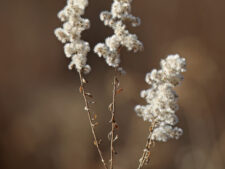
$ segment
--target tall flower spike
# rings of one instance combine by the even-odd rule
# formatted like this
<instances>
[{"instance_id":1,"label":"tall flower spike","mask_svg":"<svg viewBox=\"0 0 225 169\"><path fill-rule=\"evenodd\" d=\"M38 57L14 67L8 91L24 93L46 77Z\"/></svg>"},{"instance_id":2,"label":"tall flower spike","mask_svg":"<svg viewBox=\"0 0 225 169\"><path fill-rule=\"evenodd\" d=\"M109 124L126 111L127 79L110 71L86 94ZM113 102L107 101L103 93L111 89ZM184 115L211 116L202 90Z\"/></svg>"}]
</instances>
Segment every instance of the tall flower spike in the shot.
<instances>
[{"instance_id":1,"label":"tall flower spike","mask_svg":"<svg viewBox=\"0 0 225 169\"><path fill-rule=\"evenodd\" d=\"M136 27L140 25L140 20L138 17L134 17L131 13L131 4L132 0L114 0L114 1L111 7L111 11L105 11L101 12L100 17L100 18L104 23L105 25L110 27L114 30L114 34L110 37L105 38L105 43L99 43L95 46L94 51L94 52L98 54L99 57L103 56L105 59L108 65L116 68L119 67L120 63L120 50L121 46L122 46L126 47L129 51L133 51L136 52L142 49L143 49L143 44L140 42L135 34L130 34L128 30L126 28L125 22L130 22L132 26Z\"/></svg>"},{"instance_id":2,"label":"tall flower spike","mask_svg":"<svg viewBox=\"0 0 225 169\"><path fill-rule=\"evenodd\" d=\"M66 57L71 58L71 61L68 67L71 70L74 66L75 67L77 71L81 73L82 72L86 74L90 72L91 71L91 67L90 66L86 64L87 60L87 54L90 50L90 48L89 43L82 40L81 39L81 34L82 32L90 27L90 23L88 19L84 19L80 16L84 14L84 11L88 4L88 0L67 0L67 4L58 14L58 18L64 23L62 28L59 28L55 29L55 34L58 39L63 43L66 43L64 47L64 50Z\"/></svg>"},{"instance_id":3,"label":"tall flower spike","mask_svg":"<svg viewBox=\"0 0 225 169\"><path fill-rule=\"evenodd\" d=\"M182 135L183 131L177 127L173 127L178 123L178 119L175 113L178 109L177 101L178 97L176 93L173 88L178 85L184 79L182 73L186 71L186 62L184 58L182 58L178 55L170 55L165 59L161 61L161 69L157 70L153 69L151 73L147 73L145 81L152 87L149 89L141 91L141 97L146 99L147 105L144 106L138 105L135 108L136 113L137 111L138 116L142 117L145 121L148 121L155 124L150 139L156 141L161 141L165 142L172 138L178 139Z\"/></svg>"}]
</instances>

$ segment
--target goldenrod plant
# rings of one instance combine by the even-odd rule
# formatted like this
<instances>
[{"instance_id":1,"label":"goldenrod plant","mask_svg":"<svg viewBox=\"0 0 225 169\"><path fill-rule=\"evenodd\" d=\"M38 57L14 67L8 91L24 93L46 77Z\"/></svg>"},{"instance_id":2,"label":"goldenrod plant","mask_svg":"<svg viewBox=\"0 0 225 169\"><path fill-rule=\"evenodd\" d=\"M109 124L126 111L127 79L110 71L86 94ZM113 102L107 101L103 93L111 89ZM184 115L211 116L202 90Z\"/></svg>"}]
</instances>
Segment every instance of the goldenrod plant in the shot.
<instances>
[{"instance_id":1,"label":"goldenrod plant","mask_svg":"<svg viewBox=\"0 0 225 169\"><path fill-rule=\"evenodd\" d=\"M140 25L140 19L131 14L131 4L132 0L113 0L112 6L110 11L104 11L100 13L100 20L103 21L105 26L108 26L113 29L114 34L111 36L106 38L104 43L97 43L93 50L99 57L103 57L108 65L114 69L112 96L112 101L109 106L109 109L111 113L110 126L111 124L111 130L108 135L110 142L110 158L108 162L105 159L100 147L100 141L96 134L95 128L98 124L96 121L96 116L90 108L90 104L94 103L92 94L86 90L87 81L84 76L90 72L91 68L87 63L87 56L89 51L91 50L88 42L83 41L81 38L81 33L85 30L90 28L90 21L81 17L84 13L85 9L88 5L88 0L67 0L67 4L58 14L58 18L64 23L62 27L55 30L56 37L63 43L65 43L64 50L66 57L72 59L69 65L69 69L75 69L79 74L81 84L79 89L85 102L84 110L87 112L92 134L94 138L94 145L96 146L102 165L106 169L114 169L114 155L116 152L114 146L114 142L118 139L118 135L115 132L118 127L115 115L118 110L116 110L116 95L123 90L118 86L120 85L118 77L121 74L125 74L125 70L121 67L120 50L123 46L130 51L137 52L143 50L143 45L141 41L139 41L137 35L130 33L126 25L128 23L135 27ZM171 55L160 61L161 70L153 69L151 72L146 74L145 82L151 85L149 89L141 91L141 97L145 99L148 105L137 105L134 109L138 116L149 122L149 132L144 150L137 167L139 169L143 168L146 163L147 165L150 159L152 144L155 142L166 142L170 139L177 139L182 135L183 131L181 128L175 126L179 120L175 113L178 109L177 101L178 97L174 89L183 79L182 73L186 71L186 60L177 54Z\"/></svg>"}]
</instances>

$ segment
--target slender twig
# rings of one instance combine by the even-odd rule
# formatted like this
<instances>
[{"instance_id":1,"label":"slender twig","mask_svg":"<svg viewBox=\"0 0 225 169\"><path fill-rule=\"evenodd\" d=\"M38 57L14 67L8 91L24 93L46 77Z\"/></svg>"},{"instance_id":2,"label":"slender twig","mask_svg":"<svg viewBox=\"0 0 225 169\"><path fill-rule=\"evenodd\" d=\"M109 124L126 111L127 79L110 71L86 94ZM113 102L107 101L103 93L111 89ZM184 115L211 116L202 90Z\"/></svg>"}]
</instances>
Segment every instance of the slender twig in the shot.
<instances>
[{"instance_id":1,"label":"slender twig","mask_svg":"<svg viewBox=\"0 0 225 169\"><path fill-rule=\"evenodd\" d=\"M152 122L152 124L149 130L149 135L147 139L147 140L142 156L139 161L139 164L138 169L142 169L144 165L148 163L150 159L150 154L151 156L150 151L150 150L152 143L153 143L151 137L152 139L152 136L153 130L155 126L155 122Z\"/></svg>"},{"instance_id":2,"label":"slender twig","mask_svg":"<svg viewBox=\"0 0 225 169\"><path fill-rule=\"evenodd\" d=\"M86 93L84 84L85 82L85 78L84 80L83 76L81 72L79 72L80 81L81 85L80 87L80 91L83 97L85 104L85 110L87 111L88 115L88 117L91 129L94 139L94 144L96 147L98 151L99 155L101 159L102 164L103 164L105 169L109 169L108 168L106 164L101 151L99 145L100 144L98 140L96 135L95 128L96 124L93 124L92 120L91 115L89 104L88 100L87 102L87 96L86 98L87 93Z\"/></svg>"},{"instance_id":3,"label":"slender twig","mask_svg":"<svg viewBox=\"0 0 225 169\"><path fill-rule=\"evenodd\" d=\"M110 140L110 169L113 169L113 157L115 150L113 144L115 140L114 139L114 131L117 125L116 123L115 116L115 110L116 106L115 103L115 99L118 85L117 74L116 76L117 72L117 71L115 68L115 73L113 83L113 93L112 102L110 106L111 112L111 125Z\"/></svg>"}]
</instances>

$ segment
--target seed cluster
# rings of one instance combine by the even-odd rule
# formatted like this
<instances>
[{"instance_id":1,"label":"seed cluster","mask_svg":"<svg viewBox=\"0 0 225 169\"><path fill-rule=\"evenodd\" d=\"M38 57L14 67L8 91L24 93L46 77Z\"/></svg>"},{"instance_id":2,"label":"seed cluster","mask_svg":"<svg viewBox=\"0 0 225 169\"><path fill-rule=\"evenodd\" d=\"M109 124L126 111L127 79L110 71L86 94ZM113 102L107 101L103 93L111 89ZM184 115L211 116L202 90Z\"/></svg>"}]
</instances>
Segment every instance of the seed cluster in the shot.
<instances>
[{"instance_id":1,"label":"seed cluster","mask_svg":"<svg viewBox=\"0 0 225 169\"><path fill-rule=\"evenodd\" d=\"M166 142L168 139L173 138L178 139L182 135L183 131L177 127L173 127L178 123L178 118L175 113L178 109L177 101L178 97L175 91L174 92L174 87L180 84L183 79L182 73L186 71L186 62L184 58L182 58L178 55L170 55L165 59L161 60L161 69L159 70L154 69L149 73L147 73L145 81L152 87L148 89L141 91L141 97L146 99L147 105L143 106L138 104L135 108L136 113L137 112L138 116L142 117L145 121L154 122L155 124L151 138L153 140Z\"/></svg>"},{"instance_id":2,"label":"seed cluster","mask_svg":"<svg viewBox=\"0 0 225 169\"><path fill-rule=\"evenodd\" d=\"M64 50L66 57L71 58L71 61L68 67L70 68L71 70L74 66L78 72L88 73L92 70L90 66L86 64L87 60L87 54L90 50L90 48L89 43L82 40L81 39L81 34L82 32L90 27L90 23L88 19L81 18L81 15L83 15L86 8L88 4L88 0L68 0L66 5L58 14L58 18L64 23L62 28L59 28L55 29L55 34L58 39L63 43L65 43L64 48Z\"/></svg>"},{"instance_id":3,"label":"seed cluster","mask_svg":"<svg viewBox=\"0 0 225 169\"><path fill-rule=\"evenodd\" d=\"M101 57L105 58L106 62L109 66L115 67L119 67L120 63L120 49L123 45L125 47L130 51L136 52L143 49L143 44L140 42L135 34L131 34L127 29L125 24L126 22L130 22L132 26L136 27L140 25L140 20L138 17L134 17L131 13L131 4L132 0L114 0L114 1L111 7L111 11L105 11L101 12L100 17L100 18L104 23L105 25L111 27L115 33L111 36L105 39L105 43L99 43L96 45L94 49L95 53L97 53L99 57Z\"/></svg>"}]
</instances>

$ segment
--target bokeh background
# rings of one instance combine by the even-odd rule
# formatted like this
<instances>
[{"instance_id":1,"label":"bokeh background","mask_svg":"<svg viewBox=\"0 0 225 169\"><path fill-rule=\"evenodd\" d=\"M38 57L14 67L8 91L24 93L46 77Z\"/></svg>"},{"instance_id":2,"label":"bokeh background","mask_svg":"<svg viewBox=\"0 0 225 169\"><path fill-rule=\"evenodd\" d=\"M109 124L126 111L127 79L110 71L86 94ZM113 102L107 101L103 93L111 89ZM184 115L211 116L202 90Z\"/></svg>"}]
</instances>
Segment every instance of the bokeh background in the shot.
<instances>
[{"instance_id":1,"label":"bokeh background","mask_svg":"<svg viewBox=\"0 0 225 169\"><path fill-rule=\"evenodd\" d=\"M149 87L144 81L145 74L153 68L159 68L159 60L170 54L178 53L187 58L188 70L185 74L185 80L181 86L177 88L180 108L178 115L181 121L178 125L184 129L184 134L180 140L172 140L167 143L157 143L152 151L151 162L146 168L163 169L225 169L225 107L224 103L225 93L225 74L224 70L225 56L225 0L133 0L133 14L142 18L142 25L137 28L130 28L130 31L136 33L145 46L145 51L135 54L122 50L122 66L127 70L127 75L120 77L121 84L124 90L117 98L117 115L119 140L116 144L117 154L115 164L116 169L136 169L147 137L149 124L137 117L133 109L136 104L145 103L139 96L139 92ZM74 71L69 71L67 67L69 60L64 57L63 46L55 37L53 33L54 29L62 25L56 16L57 12L65 6L65 0L0 0L0 18L1 22L0 33L0 149L0 169L97 169L102 167L96 150L94 146L86 114L83 109L84 104L78 90L79 86L78 74ZM110 129L109 121L110 115L107 108L111 100L113 70L107 66L104 61L91 52L88 57L88 61L93 70L87 77L89 83L88 88L93 94L97 102L92 108L98 115L98 120L100 124L97 128L97 132L103 141L101 145L105 156L109 157L109 142L106 137ZM85 17L90 18L92 25L91 29L84 32L82 37L94 47L97 42L104 41L104 38L112 34L112 30L104 26L98 17L100 11L110 8L111 0L90 0L90 4L86 11Z\"/></svg>"}]
</instances>

